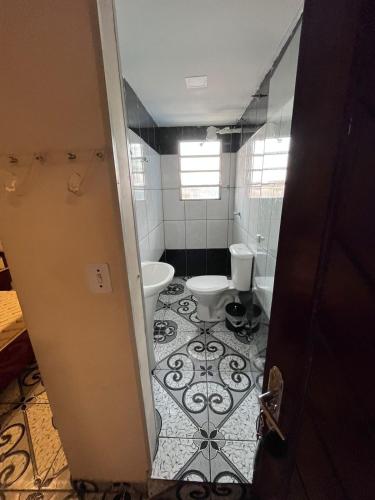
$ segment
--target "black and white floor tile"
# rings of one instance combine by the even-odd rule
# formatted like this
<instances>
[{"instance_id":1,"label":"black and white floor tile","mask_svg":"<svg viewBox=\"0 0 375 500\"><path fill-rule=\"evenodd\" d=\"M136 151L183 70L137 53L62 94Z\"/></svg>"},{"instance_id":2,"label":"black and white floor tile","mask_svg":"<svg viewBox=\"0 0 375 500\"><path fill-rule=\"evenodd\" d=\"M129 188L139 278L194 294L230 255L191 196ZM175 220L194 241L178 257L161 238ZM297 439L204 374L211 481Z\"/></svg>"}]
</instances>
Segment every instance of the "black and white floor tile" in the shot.
<instances>
[{"instance_id":1,"label":"black and white floor tile","mask_svg":"<svg viewBox=\"0 0 375 500\"><path fill-rule=\"evenodd\" d=\"M88 499L92 500L122 498L141 500L144 496L135 491L132 486L124 483L114 484L100 484L84 481L79 481L72 483L68 465L57 430L54 424L53 417L47 396L38 367L34 364L25 370L22 374L0 393L0 500L39 500L43 499L56 500Z\"/></svg>"},{"instance_id":2,"label":"black and white floor tile","mask_svg":"<svg viewBox=\"0 0 375 500\"><path fill-rule=\"evenodd\" d=\"M256 450L256 422L259 412L257 397L261 388L265 352L267 340L267 326L263 323L257 333L245 329L237 334L228 330L224 322L206 323L199 321L196 315L196 301L186 288L184 278L175 278L170 286L160 294L154 325L154 345L157 364L153 374L153 387L159 430L158 447L153 466L152 477L157 479L199 482L247 484L252 481L254 455ZM173 333L161 334L160 322L163 314L164 327L173 328Z\"/></svg>"}]
</instances>

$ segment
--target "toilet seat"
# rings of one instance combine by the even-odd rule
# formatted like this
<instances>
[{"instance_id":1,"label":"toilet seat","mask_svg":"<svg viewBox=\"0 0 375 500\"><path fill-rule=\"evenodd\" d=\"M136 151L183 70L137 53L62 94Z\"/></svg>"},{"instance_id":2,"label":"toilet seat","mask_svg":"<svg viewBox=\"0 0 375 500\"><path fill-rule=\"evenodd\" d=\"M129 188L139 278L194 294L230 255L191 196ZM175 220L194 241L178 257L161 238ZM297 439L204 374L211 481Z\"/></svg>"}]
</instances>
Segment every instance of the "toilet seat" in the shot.
<instances>
[{"instance_id":1,"label":"toilet seat","mask_svg":"<svg viewBox=\"0 0 375 500\"><path fill-rule=\"evenodd\" d=\"M203 276L199 276L195 277L189 279L186 283L187 288L193 292L202 295L216 293L226 290L230 287L230 282L226 276L216 275L207 275Z\"/></svg>"}]
</instances>

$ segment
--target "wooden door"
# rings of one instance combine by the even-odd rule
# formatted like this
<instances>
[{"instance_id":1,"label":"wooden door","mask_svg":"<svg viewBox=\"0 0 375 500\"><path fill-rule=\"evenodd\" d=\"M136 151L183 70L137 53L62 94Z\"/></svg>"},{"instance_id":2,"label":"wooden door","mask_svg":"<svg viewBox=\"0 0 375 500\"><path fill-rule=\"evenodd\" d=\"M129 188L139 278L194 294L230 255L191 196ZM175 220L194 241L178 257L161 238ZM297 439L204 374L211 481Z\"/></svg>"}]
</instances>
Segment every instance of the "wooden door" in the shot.
<instances>
[{"instance_id":1,"label":"wooden door","mask_svg":"<svg viewBox=\"0 0 375 500\"><path fill-rule=\"evenodd\" d=\"M287 454L281 459L273 458L269 452L263 450L255 476L255 488L260 499L331 500L369 500L375 498L375 393L374 388L375 342L375 4L372 0L306 0L304 13L292 128L292 139L281 227L265 377L272 366L277 365L283 373L285 385L279 425L288 438Z\"/></svg>"}]
</instances>

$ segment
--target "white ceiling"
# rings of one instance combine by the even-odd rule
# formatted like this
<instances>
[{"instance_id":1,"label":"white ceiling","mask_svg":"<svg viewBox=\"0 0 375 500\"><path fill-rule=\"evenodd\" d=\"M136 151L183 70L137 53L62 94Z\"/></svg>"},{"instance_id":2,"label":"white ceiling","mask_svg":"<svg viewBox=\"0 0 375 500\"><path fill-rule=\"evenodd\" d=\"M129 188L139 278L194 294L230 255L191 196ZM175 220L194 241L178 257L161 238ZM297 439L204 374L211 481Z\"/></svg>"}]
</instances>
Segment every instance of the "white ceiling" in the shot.
<instances>
[{"instance_id":1,"label":"white ceiling","mask_svg":"<svg viewBox=\"0 0 375 500\"><path fill-rule=\"evenodd\" d=\"M159 126L204 125L216 125L233 124L241 117L251 98L251 94L255 92L296 22L302 7L302 0L116 0L118 30L123 74ZM185 86L185 76L208 75L208 89L187 90Z\"/></svg>"}]
</instances>

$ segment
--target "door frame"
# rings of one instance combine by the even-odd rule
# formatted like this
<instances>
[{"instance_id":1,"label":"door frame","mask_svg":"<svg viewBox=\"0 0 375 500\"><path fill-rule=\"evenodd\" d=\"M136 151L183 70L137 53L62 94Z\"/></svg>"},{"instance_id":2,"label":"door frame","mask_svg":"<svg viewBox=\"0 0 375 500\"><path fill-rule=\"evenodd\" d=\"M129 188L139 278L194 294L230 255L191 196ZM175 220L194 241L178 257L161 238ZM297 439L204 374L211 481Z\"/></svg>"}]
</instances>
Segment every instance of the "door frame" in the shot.
<instances>
[{"instance_id":1,"label":"door frame","mask_svg":"<svg viewBox=\"0 0 375 500\"><path fill-rule=\"evenodd\" d=\"M340 142L350 131L350 104L348 100L354 51L362 2L335 0L328 2L321 0L306 0L303 17L291 133L291 143L280 231L273 301L271 313L263 391L265 392L271 367L277 365L283 374L284 388L279 424L287 439L287 453L284 459L273 458L264 449L260 454L253 481L255 491L262 500L287 498L290 479L292 475L313 351L313 335L314 317L321 285L321 277L324 270L330 217L334 206L334 196L337 179L337 163L340 156Z\"/></svg>"},{"instance_id":2,"label":"door frame","mask_svg":"<svg viewBox=\"0 0 375 500\"><path fill-rule=\"evenodd\" d=\"M151 373L148 356L144 301L143 296L141 266L131 184L131 175L127 133L127 118L121 66L118 48L117 31L114 0L97 0L97 6L107 98L117 190L121 220L121 224L131 306L136 348L140 378L141 388L148 439L151 465L155 452L157 436L156 434L155 407L152 388Z\"/></svg>"}]
</instances>

